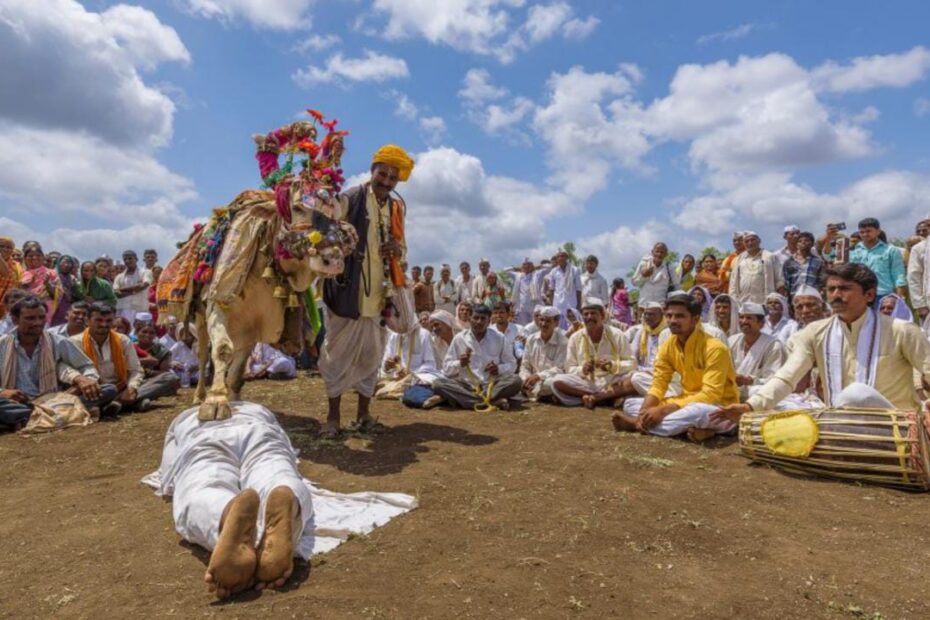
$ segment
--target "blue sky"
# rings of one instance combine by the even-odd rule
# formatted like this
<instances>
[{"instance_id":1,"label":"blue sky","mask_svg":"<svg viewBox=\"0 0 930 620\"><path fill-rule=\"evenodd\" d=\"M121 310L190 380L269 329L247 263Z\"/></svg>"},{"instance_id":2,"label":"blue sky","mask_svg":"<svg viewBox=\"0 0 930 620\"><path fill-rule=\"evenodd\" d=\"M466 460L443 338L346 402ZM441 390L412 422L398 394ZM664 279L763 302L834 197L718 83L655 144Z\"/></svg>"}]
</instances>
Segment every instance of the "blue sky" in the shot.
<instances>
[{"instance_id":1,"label":"blue sky","mask_svg":"<svg viewBox=\"0 0 930 620\"><path fill-rule=\"evenodd\" d=\"M134 3L0 0L0 54L11 60L0 67L0 229L21 241L28 237L84 257L152 245L166 255L196 220L259 182L251 136L290 122L306 107L319 108L351 132L344 164L349 175L365 172L372 151L385 142L399 143L417 156L418 166L410 182L398 188L408 201L410 260L435 264L489 256L495 265L542 258L567 239L600 256L607 276L623 272L659 238L683 252L726 243L732 229L758 229L770 249L779 248L781 227L792 222L819 233L824 223L876 215L893 236L904 236L930 208L930 81L930 6L925 2L617 2L493 0L347 0L324 3L307 0L180 0Z\"/></svg>"}]
</instances>

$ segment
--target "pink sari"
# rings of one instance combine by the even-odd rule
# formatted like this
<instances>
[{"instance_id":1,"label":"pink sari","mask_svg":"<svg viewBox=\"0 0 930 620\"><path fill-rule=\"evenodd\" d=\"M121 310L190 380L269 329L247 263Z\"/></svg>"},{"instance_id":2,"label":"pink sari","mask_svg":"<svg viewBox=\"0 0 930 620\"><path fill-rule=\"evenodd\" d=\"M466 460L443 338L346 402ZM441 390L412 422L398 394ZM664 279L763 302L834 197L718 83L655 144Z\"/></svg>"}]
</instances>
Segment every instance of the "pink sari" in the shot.
<instances>
[{"instance_id":1,"label":"pink sari","mask_svg":"<svg viewBox=\"0 0 930 620\"><path fill-rule=\"evenodd\" d=\"M61 297L62 287L57 272L44 266L33 269L28 269L24 271L21 282L21 287L45 302L47 311L48 320L51 321Z\"/></svg>"}]
</instances>

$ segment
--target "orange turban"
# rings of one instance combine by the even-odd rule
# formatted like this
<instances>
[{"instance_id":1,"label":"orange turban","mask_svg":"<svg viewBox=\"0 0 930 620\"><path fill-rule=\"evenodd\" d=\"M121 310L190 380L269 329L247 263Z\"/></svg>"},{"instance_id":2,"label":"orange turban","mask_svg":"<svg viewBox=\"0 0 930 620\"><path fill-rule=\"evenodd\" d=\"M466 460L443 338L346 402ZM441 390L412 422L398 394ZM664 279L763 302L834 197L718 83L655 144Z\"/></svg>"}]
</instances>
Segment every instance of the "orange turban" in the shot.
<instances>
[{"instance_id":1,"label":"orange turban","mask_svg":"<svg viewBox=\"0 0 930 620\"><path fill-rule=\"evenodd\" d=\"M394 167L398 169L398 177L400 181L404 182L408 180L414 167L414 162L403 149L395 145L384 145L375 153L372 160L372 164L385 164Z\"/></svg>"}]
</instances>

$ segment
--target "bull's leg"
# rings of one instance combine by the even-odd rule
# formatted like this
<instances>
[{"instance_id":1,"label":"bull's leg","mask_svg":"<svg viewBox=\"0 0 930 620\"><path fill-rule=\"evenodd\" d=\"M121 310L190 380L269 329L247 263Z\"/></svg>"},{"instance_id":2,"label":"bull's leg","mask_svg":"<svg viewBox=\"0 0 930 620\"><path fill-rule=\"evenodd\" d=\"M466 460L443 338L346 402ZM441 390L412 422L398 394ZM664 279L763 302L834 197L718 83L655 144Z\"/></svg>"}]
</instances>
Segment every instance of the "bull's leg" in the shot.
<instances>
[{"instance_id":1,"label":"bull's leg","mask_svg":"<svg viewBox=\"0 0 930 620\"><path fill-rule=\"evenodd\" d=\"M207 393L206 383L207 367L210 351L210 339L206 321L206 315L202 312L198 312L195 318L195 325L198 342L198 380L194 400L194 404L200 404L205 400Z\"/></svg>"},{"instance_id":2,"label":"bull's leg","mask_svg":"<svg viewBox=\"0 0 930 620\"><path fill-rule=\"evenodd\" d=\"M214 373L210 389L206 398L200 406L198 416L201 421L207 421L227 419L231 416L226 379L227 371L232 360L234 348L227 329L227 316L219 307L213 304L208 304L206 312L210 344L212 348L212 358L214 369Z\"/></svg>"},{"instance_id":3,"label":"bull's leg","mask_svg":"<svg viewBox=\"0 0 930 620\"><path fill-rule=\"evenodd\" d=\"M227 388L229 392L228 397L230 401L237 401L241 400L241 391L244 384L244 372L253 346L234 352L229 367L227 378Z\"/></svg>"}]
</instances>

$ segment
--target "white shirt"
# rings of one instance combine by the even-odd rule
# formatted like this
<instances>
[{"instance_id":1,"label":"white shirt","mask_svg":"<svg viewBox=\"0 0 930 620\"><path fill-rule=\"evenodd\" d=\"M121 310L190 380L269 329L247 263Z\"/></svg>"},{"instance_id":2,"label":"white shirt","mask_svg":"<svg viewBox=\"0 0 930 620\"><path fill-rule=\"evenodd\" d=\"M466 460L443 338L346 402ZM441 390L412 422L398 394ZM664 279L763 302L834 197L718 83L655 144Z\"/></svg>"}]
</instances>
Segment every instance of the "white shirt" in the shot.
<instances>
[{"instance_id":1,"label":"white shirt","mask_svg":"<svg viewBox=\"0 0 930 620\"><path fill-rule=\"evenodd\" d=\"M520 314L531 315L536 305L542 302L541 293L536 272L535 271L528 274L521 272L514 272L514 279L511 300L513 304L513 309L514 315Z\"/></svg>"},{"instance_id":2,"label":"white shirt","mask_svg":"<svg viewBox=\"0 0 930 620\"><path fill-rule=\"evenodd\" d=\"M484 367L493 360L497 365L499 377L513 374L516 368L516 361L513 354L512 347L508 346L504 336L490 328L479 342L470 329L458 333L453 339L443 364L443 375L452 378L458 378L474 385L476 379L483 384L488 382L488 376ZM464 354L468 348L472 351L469 366L472 372L467 372L461 365L459 358Z\"/></svg>"},{"instance_id":3,"label":"white shirt","mask_svg":"<svg viewBox=\"0 0 930 620\"><path fill-rule=\"evenodd\" d=\"M475 280L475 276L470 276L469 280L466 282L462 276L458 276L455 281L459 287L460 302L471 302L474 298L474 291L473 289ZM453 310L453 316L455 313Z\"/></svg>"},{"instance_id":4,"label":"white shirt","mask_svg":"<svg viewBox=\"0 0 930 620\"><path fill-rule=\"evenodd\" d=\"M114 279L113 286L115 292L120 289L134 287L144 282L150 285L153 281L152 274L148 271L137 268L132 274L127 271L117 275ZM148 294L148 289L146 288L134 294L117 298L117 310L132 310L138 312L143 312L148 311L149 307Z\"/></svg>"},{"instance_id":5,"label":"white shirt","mask_svg":"<svg viewBox=\"0 0 930 620\"><path fill-rule=\"evenodd\" d=\"M532 375L538 375L544 380L551 378L564 371L566 361L568 340L563 330L557 327L554 331L548 342L543 341L540 333L535 333L527 339L525 352L520 369L520 378L525 381Z\"/></svg>"},{"instance_id":6,"label":"white shirt","mask_svg":"<svg viewBox=\"0 0 930 620\"><path fill-rule=\"evenodd\" d=\"M547 277L551 288L553 292L553 306L560 310L564 316L566 312L569 308L577 308L577 295L581 292L582 286L580 272L578 268L571 264L567 264L565 269L554 267L549 273Z\"/></svg>"},{"instance_id":7,"label":"white shirt","mask_svg":"<svg viewBox=\"0 0 930 620\"><path fill-rule=\"evenodd\" d=\"M507 343L513 351L514 344L517 337L523 335L522 327L513 322L509 322L505 332L501 332L497 325L492 323L490 328L504 336Z\"/></svg>"},{"instance_id":8,"label":"white shirt","mask_svg":"<svg viewBox=\"0 0 930 620\"><path fill-rule=\"evenodd\" d=\"M605 359L612 361L612 367L608 370L595 369L595 377L624 374L634 369L636 364L629 341L621 330L604 324L601 340L596 344L592 342L586 329L579 330L569 338L566 362L566 373L582 376L583 366L592 359L596 360Z\"/></svg>"},{"instance_id":9,"label":"white shirt","mask_svg":"<svg viewBox=\"0 0 930 620\"><path fill-rule=\"evenodd\" d=\"M655 302L664 304L670 290L676 289L681 285L676 273L668 262L655 266L651 254L643 257L637 266L631 282L639 289L639 306L643 307L648 303ZM652 271L648 276L644 274L651 267Z\"/></svg>"},{"instance_id":10,"label":"white shirt","mask_svg":"<svg viewBox=\"0 0 930 620\"><path fill-rule=\"evenodd\" d=\"M597 272L591 273L585 272L581 274L582 290L582 296L583 300L589 297L594 297L604 302L605 307L609 308L610 295L608 285L606 279Z\"/></svg>"},{"instance_id":11,"label":"white shirt","mask_svg":"<svg viewBox=\"0 0 930 620\"><path fill-rule=\"evenodd\" d=\"M450 279L448 282L443 282L441 279L433 284L433 289L435 308L445 310L454 316L456 311L456 306L461 300L461 287L454 281ZM444 297L449 297L448 301L443 300Z\"/></svg>"},{"instance_id":12,"label":"white shirt","mask_svg":"<svg viewBox=\"0 0 930 620\"><path fill-rule=\"evenodd\" d=\"M399 378L399 371L412 374L419 379L430 383L439 375L429 332L421 327L418 327L407 334L399 334L390 330L385 348L382 362L381 373L382 378L395 379ZM385 362L400 357L400 363L391 370L386 370Z\"/></svg>"}]
</instances>

